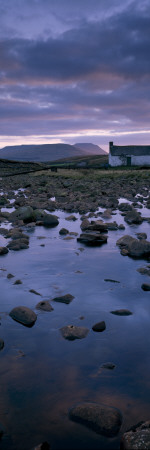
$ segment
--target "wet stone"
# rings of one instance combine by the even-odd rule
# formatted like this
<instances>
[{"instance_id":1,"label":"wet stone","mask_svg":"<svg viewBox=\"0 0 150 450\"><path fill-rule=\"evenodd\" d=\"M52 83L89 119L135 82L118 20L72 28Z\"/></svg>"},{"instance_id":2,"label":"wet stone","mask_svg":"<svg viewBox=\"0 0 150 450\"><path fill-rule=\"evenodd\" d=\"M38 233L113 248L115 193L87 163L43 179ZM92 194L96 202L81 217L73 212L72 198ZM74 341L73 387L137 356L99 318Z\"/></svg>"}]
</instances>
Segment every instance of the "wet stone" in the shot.
<instances>
[{"instance_id":1,"label":"wet stone","mask_svg":"<svg viewBox=\"0 0 150 450\"><path fill-rule=\"evenodd\" d=\"M48 312L53 310L53 308L49 302L50 301L44 300L42 301L40 301L36 306L37 309L41 310L46 311Z\"/></svg>"},{"instance_id":2,"label":"wet stone","mask_svg":"<svg viewBox=\"0 0 150 450\"><path fill-rule=\"evenodd\" d=\"M106 328L106 326L105 321L100 321L102 322L99 322L94 325L93 324L92 330L96 332L101 332L105 330Z\"/></svg>"},{"instance_id":3,"label":"wet stone","mask_svg":"<svg viewBox=\"0 0 150 450\"><path fill-rule=\"evenodd\" d=\"M80 327L72 325L68 325L61 328L60 331L64 339L70 340L81 339L86 337L89 331L89 329L85 327Z\"/></svg>"},{"instance_id":4,"label":"wet stone","mask_svg":"<svg viewBox=\"0 0 150 450\"><path fill-rule=\"evenodd\" d=\"M60 235L66 235L70 232L65 228L61 228L59 232Z\"/></svg>"},{"instance_id":5,"label":"wet stone","mask_svg":"<svg viewBox=\"0 0 150 450\"><path fill-rule=\"evenodd\" d=\"M9 314L11 318L18 322L28 327L29 327L33 326L37 318L37 316L30 308L23 306L20 306L13 308Z\"/></svg>"},{"instance_id":6,"label":"wet stone","mask_svg":"<svg viewBox=\"0 0 150 450\"><path fill-rule=\"evenodd\" d=\"M8 280L9 279L10 279L14 277L14 275L10 273L7 275Z\"/></svg>"},{"instance_id":7,"label":"wet stone","mask_svg":"<svg viewBox=\"0 0 150 450\"><path fill-rule=\"evenodd\" d=\"M126 316L134 314L133 313L127 309L121 309L117 310L111 311L111 315L112 314L120 316Z\"/></svg>"},{"instance_id":8,"label":"wet stone","mask_svg":"<svg viewBox=\"0 0 150 450\"><path fill-rule=\"evenodd\" d=\"M4 342L2 338L0 338L0 349L1 351L4 347Z\"/></svg>"},{"instance_id":9,"label":"wet stone","mask_svg":"<svg viewBox=\"0 0 150 450\"><path fill-rule=\"evenodd\" d=\"M102 363L101 368L105 369L112 370L116 367L114 363L108 362L103 364Z\"/></svg>"},{"instance_id":10,"label":"wet stone","mask_svg":"<svg viewBox=\"0 0 150 450\"><path fill-rule=\"evenodd\" d=\"M121 450L146 450L150 449L150 421L145 421L147 422L142 422L136 425L130 429L130 430L123 434L120 445Z\"/></svg>"},{"instance_id":11,"label":"wet stone","mask_svg":"<svg viewBox=\"0 0 150 450\"><path fill-rule=\"evenodd\" d=\"M143 283L141 287L144 291L150 291L150 284L148 283Z\"/></svg>"},{"instance_id":12,"label":"wet stone","mask_svg":"<svg viewBox=\"0 0 150 450\"><path fill-rule=\"evenodd\" d=\"M36 291L37 290L31 289L29 291L30 293L34 293L36 295L41 296L41 294Z\"/></svg>"},{"instance_id":13,"label":"wet stone","mask_svg":"<svg viewBox=\"0 0 150 450\"><path fill-rule=\"evenodd\" d=\"M7 254L8 252L8 248L6 247L0 247L0 256L3 255Z\"/></svg>"},{"instance_id":14,"label":"wet stone","mask_svg":"<svg viewBox=\"0 0 150 450\"><path fill-rule=\"evenodd\" d=\"M19 279L17 280L12 284L17 285L23 284L22 283L22 281Z\"/></svg>"},{"instance_id":15,"label":"wet stone","mask_svg":"<svg viewBox=\"0 0 150 450\"><path fill-rule=\"evenodd\" d=\"M109 437L113 437L117 435L120 429L122 422L122 417L121 413L118 409L101 404L84 402L72 408L69 412L69 418L74 421L82 424L93 430L97 433Z\"/></svg>"},{"instance_id":16,"label":"wet stone","mask_svg":"<svg viewBox=\"0 0 150 450\"><path fill-rule=\"evenodd\" d=\"M66 294L63 296L58 296L53 298L52 300L56 302L59 302L69 304L74 298L75 297L70 294Z\"/></svg>"}]
</instances>

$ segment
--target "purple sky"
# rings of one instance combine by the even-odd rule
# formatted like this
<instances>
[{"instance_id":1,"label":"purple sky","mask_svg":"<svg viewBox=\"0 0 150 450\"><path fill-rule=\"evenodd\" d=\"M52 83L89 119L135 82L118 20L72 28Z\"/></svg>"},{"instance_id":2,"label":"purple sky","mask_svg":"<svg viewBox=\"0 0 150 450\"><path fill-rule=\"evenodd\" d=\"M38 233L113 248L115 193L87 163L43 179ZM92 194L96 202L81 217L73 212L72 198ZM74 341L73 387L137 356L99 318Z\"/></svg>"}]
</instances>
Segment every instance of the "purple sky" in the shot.
<instances>
[{"instance_id":1,"label":"purple sky","mask_svg":"<svg viewBox=\"0 0 150 450\"><path fill-rule=\"evenodd\" d=\"M0 0L0 146L32 143L41 143L64 142L72 144L76 142L92 142L99 145L104 149L108 149L108 142L113 140L115 144L150 144L150 0L126 0L125 4L120 0L20 0Z\"/></svg>"}]
</instances>

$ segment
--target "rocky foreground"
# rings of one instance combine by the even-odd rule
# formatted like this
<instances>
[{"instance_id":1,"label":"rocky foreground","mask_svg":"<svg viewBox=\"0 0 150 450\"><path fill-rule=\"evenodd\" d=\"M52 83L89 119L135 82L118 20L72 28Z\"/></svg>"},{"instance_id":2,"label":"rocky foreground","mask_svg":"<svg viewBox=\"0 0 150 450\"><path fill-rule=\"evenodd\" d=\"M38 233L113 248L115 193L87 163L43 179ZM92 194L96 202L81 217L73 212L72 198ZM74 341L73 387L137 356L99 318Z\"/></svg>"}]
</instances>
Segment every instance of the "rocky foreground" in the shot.
<instances>
[{"instance_id":1,"label":"rocky foreground","mask_svg":"<svg viewBox=\"0 0 150 450\"><path fill-rule=\"evenodd\" d=\"M133 224L139 225L145 221L150 222L150 218L145 218L142 212L142 204L150 210L150 182L149 171L119 172L114 173L110 172L102 173L86 171L61 171L55 174L49 171L43 173L18 175L0 179L0 194L0 224L7 220L11 225L9 230L4 226L0 227L0 232L8 241L8 245L0 247L0 257L12 251L28 250L30 243L26 228L39 226L54 227L58 225L57 209L61 209L69 213L68 220L75 221L77 211L82 215L81 234L77 238L78 242L91 247L106 245L110 230L122 229L122 236L116 243L122 255L133 258L145 258L148 267L140 268L141 273L150 275L150 243L146 233L138 233L136 238L126 234L124 224L118 225L113 219L114 210L119 210L126 223L132 228ZM119 432L122 422L121 412L114 408L99 404L84 403L75 406L68 412L70 420L76 421L91 428L98 433L108 437L113 437ZM132 449L150 449L150 428L149 417L147 422L134 427L123 435L121 442L121 449L125 450ZM10 317L25 326L29 327L33 326L37 319L37 315L31 309L21 305L10 310ZM90 329L83 327L78 327L70 325L61 328L60 333L64 339L72 340L86 338ZM36 308L52 312L53 308L48 301L44 300L37 303ZM51 299L55 302L70 303L74 297L70 294ZM101 321L93 325L92 329L96 332L103 332L106 327L105 321ZM114 310L111 314L122 315L129 315L133 312L126 310ZM59 231L66 238L71 238L68 228L64 228ZM146 291L150 290L150 283L143 283L141 288ZM0 350L3 350L5 344L1 336L0 341ZM120 197L128 199L130 203L118 202ZM41 444L36 448L50 448L49 444L45 442L45 447ZM99 207L105 208L103 213L97 212ZM11 207L16 209L12 212L8 212ZM37 291L33 291L36 295L40 295ZM9 210L2 211L2 207ZM117 280L104 280L115 282ZM113 364L109 369L115 368ZM9 277L14 276L9 273ZM94 215L95 219L91 220Z\"/></svg>"}]
</instances>

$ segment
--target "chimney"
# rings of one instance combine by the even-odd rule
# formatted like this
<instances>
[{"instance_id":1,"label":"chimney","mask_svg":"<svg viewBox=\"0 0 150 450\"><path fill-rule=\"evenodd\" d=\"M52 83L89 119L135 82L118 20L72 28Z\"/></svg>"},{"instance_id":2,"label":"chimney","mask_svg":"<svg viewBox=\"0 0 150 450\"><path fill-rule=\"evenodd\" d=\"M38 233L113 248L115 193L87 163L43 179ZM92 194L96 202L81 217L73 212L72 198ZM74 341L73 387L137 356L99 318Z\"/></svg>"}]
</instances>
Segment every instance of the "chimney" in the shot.
<instances>
[{"instance_id":1,"label":"chimney","mask_svg":"<svg viewBox=\"0 0 150 450\"><path fill-rule=\"evenodd\" d=\"M109 142L109 151L111 151L111 149L113 146L113 142L111 142L113 141Z\"/></svg>"}]
</instances>

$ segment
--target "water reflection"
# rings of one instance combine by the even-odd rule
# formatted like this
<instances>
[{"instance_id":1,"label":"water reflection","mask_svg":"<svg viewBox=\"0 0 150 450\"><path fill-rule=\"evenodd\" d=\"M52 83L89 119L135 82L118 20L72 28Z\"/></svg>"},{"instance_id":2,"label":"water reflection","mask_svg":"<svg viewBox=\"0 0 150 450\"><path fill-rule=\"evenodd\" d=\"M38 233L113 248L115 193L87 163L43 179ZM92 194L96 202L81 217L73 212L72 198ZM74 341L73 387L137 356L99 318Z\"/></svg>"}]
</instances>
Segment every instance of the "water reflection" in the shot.
<instances>
[{"instance_id":1,"label":"water reflection","mask_svg":"<svg viewBox=\"0 0 150 450\"><path fill-rule=\"evenodd\" d=\"M150 383L149 379L150 361L148 349L150 340L149 323L150 308L149 293L141 291L141 284L147 281L147 275L142 275L135 270L142 266L144 262L121 256L116 240L124 234L136 235L137 231L149 233L149 224L145 221L139 226L130 226L125 223L125 230L108 231L108 244L98 248L89 248L79 244L76 239L66 241L58 234L62 226L80 234L81 219L79 214L75 214L78 220L74 222L66 221L67 213L58 210L59 224L56 228L50 229L41 227L25 228L30 237L30 249L17 252L10 252L1 259L0 281L1 285L1 332L0 337L4 339L5 345L0 354L1 361L0 370L1 379L0 388L0 418L7 431L1 442L1 450L28 450L44 440L50 442L53 450L71 449L119 449L122 432L139 421L149 419L150 411ZM123 412L123 425L117 438L109 439L100 436L83 426L70 421L68 417L68 409L80 401L94 401L117 407ZM27 329L9 317L10 310L17 305L25 305L36 311L38 318L32 329ZM59 328L69 324L88 326L90 331L86 339L69 342L62 338ZM54 309L53 312L37 311L36 305L40 298L30 292L31 288L39 292L44 300L50 300ZM52 302L52 298L59 294L63 295L69 293L75 297L69 305ZM133 316L121 317L110 314L110 310L125 308L133 312ZM102 333L94 333L92 329L93 324L103 319L106 323L106 330ZM115 364L115 370L100 370L101 365L109 361ZM117 223L124 223L124 217L116 209L114 217ZM121 283L106 283L104 279L115 279ZM22 285L14 285L15 279L21 279ZM7 279L7 273L13 273L14 279ZM142 215L149 214L144 206ZM81 323L80 317L84 317Z\"/></svg>"}]
</instances>

